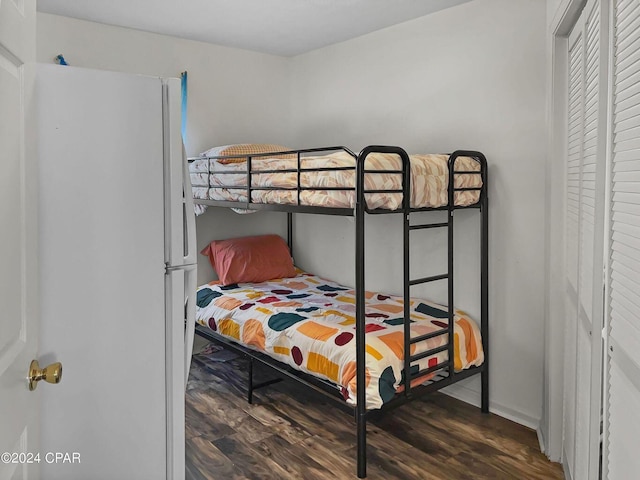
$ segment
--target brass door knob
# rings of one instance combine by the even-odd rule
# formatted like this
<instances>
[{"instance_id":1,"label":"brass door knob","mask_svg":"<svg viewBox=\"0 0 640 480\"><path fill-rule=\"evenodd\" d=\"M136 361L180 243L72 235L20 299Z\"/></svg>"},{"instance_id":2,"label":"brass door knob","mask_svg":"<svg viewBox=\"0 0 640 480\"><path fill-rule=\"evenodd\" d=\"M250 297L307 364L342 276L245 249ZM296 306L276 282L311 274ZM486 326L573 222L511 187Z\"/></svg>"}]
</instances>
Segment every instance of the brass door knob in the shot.
<instances>
[{"instance_id":1,"label":"brass door knob","mask_svg":"<svg viewBox=\"0 0 640 480\"><path fill-rule=\"evenodd\" d=\"M29 390L35 390L39 381L44 380L49 383L56 384L61 381L62 373L62 365L60 362L52 363L41 370L37 360L33 360L30 365L28 380L29 382Z\"/></svg>"}]
</instances>

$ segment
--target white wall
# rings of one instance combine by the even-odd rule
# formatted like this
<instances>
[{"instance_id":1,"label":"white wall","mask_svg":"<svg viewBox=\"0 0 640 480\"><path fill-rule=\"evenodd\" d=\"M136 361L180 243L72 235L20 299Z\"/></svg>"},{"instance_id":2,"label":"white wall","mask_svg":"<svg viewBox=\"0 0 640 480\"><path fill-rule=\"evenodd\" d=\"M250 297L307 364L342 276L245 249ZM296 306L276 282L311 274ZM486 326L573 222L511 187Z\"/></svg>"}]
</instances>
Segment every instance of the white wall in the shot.
<instances>
[{"instance_id":1,"label":"white wall","mask_svg":"<svg viewBox=\"0 0 640 480\"><path fill-rule=\"evenodd\" d=\"M51 63L56 55L63 54L67 62L75 66L160 76L179 77L182 71L188 70L188 116L186 146L188 156L196 155L212 146L248 142L278 143L292 147L289 107L290 60L286 58L111 26L54 15L37 13L37 62ZM212 240L230 236L255 234L270 231L286 237L286 215L260 212L250 219L242 219L239 215L215 209L197 218L198 244L201 248ZM203 283L214 278L214 274L206 258L199 255L199 281Z\"/></svg>"},{"instance_id":2,"label":"white wall","mask_svg":"<svg viewBox=\"0 0 640 480\"><path fill-rule=\"evenodd\" d=\"M538 0L479 0L294 58L292 102L297 145L345 144L356 149L375 143L401 145L410 152L447 152L462 148L481 150L489 161L490 247L491 404L494 410L536 428L541 417L544 341L544 295L545 95L545 3ZM306 247L297 260L303 267L353 285L353 224L347 219L319 218L297 215L296 239ZM401 216L367 219L368 288L401 293ZM479 317L479 217L474 211L457 212L456 305ZM446 272L446 234L414 233L412 277ZM471 379L464 388L454 387L455 394L478 402L479 379ZM444 284L429 296L445 302ZM415 288L412 295L427 291Z\"/></svg>"},{"instance_id":3,"label":"white wall","mask_svg":"<svg viewBox=\"0 0 640 480\"><path fill-rule=\"evenodd\" d=\"M290 117L287 104L290 76L288 59L281 57L150 33L48 14L37 13L37 62L51 63L56 55L63 54L68 63L75 66L160 76L179 77L182 71L188 70L188 134L186 140L187 154L194 155L213 145L244 142L266 142L287 144L290 140Z\"/></svg>"}]
</instances>

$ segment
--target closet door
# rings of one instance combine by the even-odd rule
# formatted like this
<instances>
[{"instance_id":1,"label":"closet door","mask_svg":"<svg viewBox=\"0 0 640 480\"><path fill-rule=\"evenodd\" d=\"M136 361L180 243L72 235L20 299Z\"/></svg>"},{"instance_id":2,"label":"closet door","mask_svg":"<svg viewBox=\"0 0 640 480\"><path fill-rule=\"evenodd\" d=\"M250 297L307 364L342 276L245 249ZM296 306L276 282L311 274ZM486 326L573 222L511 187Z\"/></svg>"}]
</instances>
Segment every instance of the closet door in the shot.
<instances>
[{"instance_id":1,"label":"closet door","mask_svg":"<svg viewBox=\"0 0 640 480\"><path fill-rule=\"evenodd\" d=\"M615 0L613 7L613 50L614 54L613 73L611 219L608 309L607 389L608 393L604 472L607 479L618 480L637 478L640 471L640 454L638 450L638 435L640 431L640 0Z\"/></svg>"},{"instance_id":2,"label":"closet door","mask_svg":"<svg viewBox=\"0 0 640 480\"><path fill-rule=\"evenodd\" d=\"M574 470L576 445L576 412L575 408L576 398L576 344L578 309L578 257L580 206L580 189L584 109L584 48L583 29L579 23L572 32L569 39L569 57L568 146L566 173L565 225L566 229L565 236L566 277L567 283L565 333L565 356L564 375L565 381L563 405L563 450L564 460L570 470Z\"/></svg>"},{"instance_id":3,"label":"closet door","mask_svg":"<svg viewBox=\"0 0 640 480\"><path fill-rule=\"evenodd\" d=\"M601 406L602 339L600 334L603 322L603 273L604 211L606 164L606 113L607 39L603 19L606 15L604 2L593 0L588 2L569 38L569 87L566 218L566 271L567 283L565 347L564 445L565 462L573 479L598 479Z\"/></svg>"}]
</instances>

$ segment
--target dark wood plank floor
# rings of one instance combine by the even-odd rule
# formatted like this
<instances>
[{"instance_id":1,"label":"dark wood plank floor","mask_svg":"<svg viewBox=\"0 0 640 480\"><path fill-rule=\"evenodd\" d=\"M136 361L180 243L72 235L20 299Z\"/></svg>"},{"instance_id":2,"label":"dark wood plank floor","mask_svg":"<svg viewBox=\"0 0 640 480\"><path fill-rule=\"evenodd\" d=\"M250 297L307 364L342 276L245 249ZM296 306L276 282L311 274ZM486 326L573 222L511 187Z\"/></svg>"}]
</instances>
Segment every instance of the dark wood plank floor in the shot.
<instances>
[{"instance_id":1,"label":"dark wood plank floor","mask_svg":"<svg viewBox=\"0 0 640 480\"><path fill-rule=\"evenodd\" d=\"M186 397L186 459L188 480L267 479L356 479L355 424L351 416L320 396L291 381L285 381L254 392L254 405L246 403L246 361L239 357L205 364L193 362ZM437 393L387 413L368 426L368 479L545 479L563 479L560 464L550 463L540 451L535 432L492 414L484 415L476 408L442 394ZM274 375L262 368L255 368L255 378L266 378Z\"/></svg>"}]
</instances>

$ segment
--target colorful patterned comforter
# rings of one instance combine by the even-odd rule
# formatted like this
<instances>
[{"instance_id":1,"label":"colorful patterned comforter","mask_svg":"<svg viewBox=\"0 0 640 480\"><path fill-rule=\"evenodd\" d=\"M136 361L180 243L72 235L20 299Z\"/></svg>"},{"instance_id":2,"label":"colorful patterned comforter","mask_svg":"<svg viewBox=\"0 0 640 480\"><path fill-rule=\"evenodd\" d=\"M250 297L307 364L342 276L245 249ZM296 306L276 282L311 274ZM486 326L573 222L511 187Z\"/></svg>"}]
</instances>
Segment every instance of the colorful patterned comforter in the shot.
<instances>
[{"instance_id":1,"label":"colorful patterned comforter","mask_svg":"<svg viewBox=\"0 0 640 480\"><path fill-rule=\"evenodd\" d=\"M200 287L197 292L197 322L236 342L266 354L297 369L331 381L339 388L348 403L356 404L355 299L353 290L313 275L301 272L295 277L254 284L240 284L221 286L214 282ZM403 301L401 297L367 292L366 319L367 344L366 357L367 409L379 408L394 396L397 390L403 388ZM454 334L454 368L458 370L482 364L484 358L479 328L463 311L456 311ZM423 300L412 299L410 311L412 338L447 327L448 315L446 308ZM414 345L411 353L415 354L446 344L448 335L444 334ZM446 350L433 356L422 359L412 365L413 373L447 360Z\"/></svg>"},{"instance_id":2,"label":"colorful patterned comforter","mask_svg":"<svg viewBox=\"0 0 640 480\"><path fill-rule=\"evenodd\" d=\"M247 186L246 175L228 172L246 172L247 166L246 162L223 164L217 160L199 159L190 163L190 167L194 198L243 202L247 201L246 191L242 189L214 188L209 186ZM444 206L448 204L448 155L411 155L411 206L415 208ZM302 190L300 196L300 204L305 205L339 208L354 208L354 191L323 189L341 187L353 188L355 184L355 170L330 170L318 172L301 172L300 185L306 188L317 188L317 190ZM252 187L262 187L297 188L297 173L254 173L260 170L297 169L296 159L269 158L252 160ZM300 169L349 167L355 165L354 157L342 151L321 156L303 157ZM285 204L297 204L297 190L252 190L252 201L256 203ZM378 174L365 174L365 189L370 190L386 190L401 189L401 174L382 173ZM365 195L368 207L395 210L401 207L402 193L372 193ZM398 155L375 153L367 157L366 170L400 170L402 164ZM482 187L482 176L475 174L458 174L455 179L455 187ZM461 206L473 205L479 200L479 191L460 191L455 193L455 204ZM459 157L456 161L456 171L480 171L480 164L470 157Z\"/></svg>"}]
</instances>

